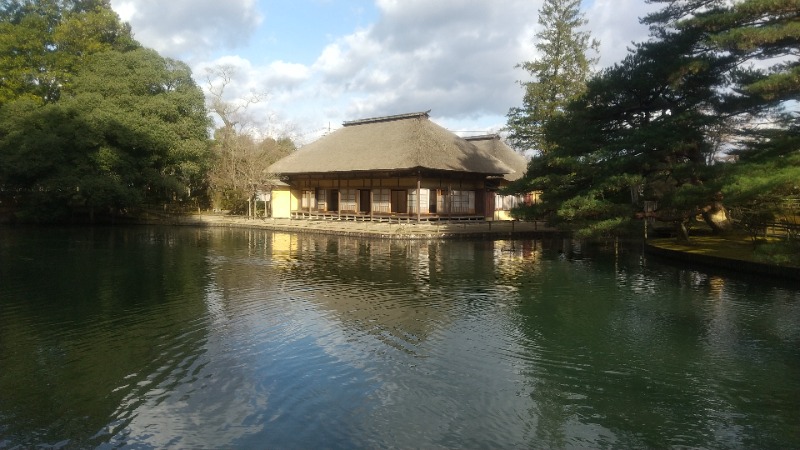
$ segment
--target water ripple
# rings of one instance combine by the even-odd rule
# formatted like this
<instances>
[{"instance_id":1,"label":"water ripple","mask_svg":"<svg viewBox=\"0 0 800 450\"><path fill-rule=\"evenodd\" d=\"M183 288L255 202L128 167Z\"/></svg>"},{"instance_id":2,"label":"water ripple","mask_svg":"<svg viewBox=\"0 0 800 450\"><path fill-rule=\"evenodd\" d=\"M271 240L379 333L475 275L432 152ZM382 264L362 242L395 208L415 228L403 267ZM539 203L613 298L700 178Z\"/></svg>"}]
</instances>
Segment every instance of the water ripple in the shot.
<instances>
[{"instance_id":1,"label":"water ripple","mask_svg":"<svg viewBox=\"0 0 800 450\"><path fill-rule=\"evenodd\" d=\"M25 274L39 269L39 259L4 264L0 298L0 447L199 448L301 448L732 447L797 447L797 362L800 357L800 292L787 286L755 285L696 271L686 271L642 261L640 254L591 254L588 247L537 242L391 242L230 230L156 230L100 233L100 242L88 237L62 251L46 251L49 259L68 254L52 291Z\"/></svg>"}]
</instances>

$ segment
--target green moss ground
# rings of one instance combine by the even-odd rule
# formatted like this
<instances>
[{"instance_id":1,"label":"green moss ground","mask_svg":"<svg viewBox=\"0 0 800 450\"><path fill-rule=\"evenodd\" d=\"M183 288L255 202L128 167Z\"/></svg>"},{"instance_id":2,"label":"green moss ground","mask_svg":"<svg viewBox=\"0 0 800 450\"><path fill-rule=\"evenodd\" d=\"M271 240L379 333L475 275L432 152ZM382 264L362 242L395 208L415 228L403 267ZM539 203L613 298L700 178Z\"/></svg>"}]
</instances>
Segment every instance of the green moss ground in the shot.
<instances>
[{"instance_id":1,"label":"green moss ground","mask_svg":"<svg viewBox=\"0 0 800 450\"><path fill-rule=\"evenodd\" d=\"M667 238L653 239L648 241L650 245L669 250L685 252L691 254L705 255L735 260L771 264L793 267L800 267L795 256L794 260L788 256L784 258L780 257L782 240L775 238L761 239L755 244L749 236L743 235L711 236L692 236L689 243L682 243L673 238ZM790 252L788 246L785 251Z\"/></svg>"}]
</instances>

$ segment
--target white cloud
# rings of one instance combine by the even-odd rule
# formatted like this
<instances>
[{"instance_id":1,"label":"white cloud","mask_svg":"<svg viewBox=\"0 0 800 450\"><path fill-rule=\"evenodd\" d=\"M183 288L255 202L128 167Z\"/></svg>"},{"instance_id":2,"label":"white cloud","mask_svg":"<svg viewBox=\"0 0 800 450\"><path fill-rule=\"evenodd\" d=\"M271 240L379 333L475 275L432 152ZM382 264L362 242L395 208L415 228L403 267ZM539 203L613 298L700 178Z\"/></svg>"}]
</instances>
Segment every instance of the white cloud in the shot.
<instances>
[{"instance_id":1,"label":"white cloud","mask_svg":"<svg viewBox=\"0 0 800 450\"><path fill-rule=\"evenodd\" d=\"M341 46L338 44L332 44L325 47L317 61L315 62L314 67L321 72L331 74L345 74L347 71L344 65L343 54Z\"/></svg>"},{"instance_id":2,"label":"white cloud","mask_svg":"<svg viewBox=\"0 0 800 450\"><path fill-rule=\"evenodd\" d=\"M135 17L136 13L136 1L130 1L116 0L112 3L115 11L119 15L121 20L125 22L129 22Z\"/></svg>"},{"instance_id":3,"label":"white cloud","mask_svg":"<svg viewBox=\"0 0 800 450\"><path fill-rule=\"evenodd\" d=\"M370 66L380 59L390 56L379 42L375 41L370 28L366 30L359 30L349 35L340 38L323 49L321 55L313 65L314 69L318 71L329 81L335 83L342 83L354 77L363 69Z\"/></svg>"},{"instance_id":4,"label":"white cloud","mask_svg":"<svg viewBox=\"0 0 800 450\"><path fill-rule=\"evenodd\" d=\"M624 59L628 52L628 48L632 46L632 42L643 42L647 40L649 31L647 27L639 23L639 19L658 9L657 5L648 4L640 0L596 0L586 13L586 17L589 21L588 28L592 31L592 36L601 41L600 67L607 67Z\"/></svg>"},{"instance_id":5,"label":"white cloud","mask_svg":"<svg viewBox=\"0 0 800 450\"><path fill-rule=\"evenodd\" d=\"M137 39L165 55L185 60L192 66L199 84L205 85L204 68L223 63L232 64L239 69L230 95L246 95L249 91L270 92L269 103L254 108L254 113L273 118L278 114L298 124L307 141L330 122L335 129L345 120L431 109L434 120L449 127L463 130L496 129L503 125L508 109L521 103L523 91L517 82L528 76L517 64L537 57L532 39L537 28L538 12L543 0L375 0L376 19L342 35L310 40L327 43L314 51L318 56L312 64L303 64L286 57L274 61L248 41L262 22L262 15L272 15L274 10L270 3L257 1L176 0L165 2L153 0L111 0L115 10L132 24ZM647 30L637 19L655 8L640 0L594 0L586 9L591 35L601 41L600 63L604 67L621 60L631 42L647 39ZM304 14L299 7L295 15L279 19L304 27ZM309 26L305 31L311 37L317 31Z\"/></svg>"},{"instance_id":6,"label":"white cloud","mask_svg":"<svg viewBox=\"0 0 800 450\"><path fill-rule=\"evenodd\" d=\"M280 61L274 61L268 66L266 79L269 85L275 85L288 88L294 87L307 80L311 77L311 69L303 64L291 63Z\"/></svg>"},{"instance_id":7,"label":"white cloud","mask_svg":"<svg viewBox=\"0 0 800 450\"><path fill-rule=\"evenodd\" d=\"M172 0L168 1L156 0L112 0L112 6L122 19L131 23L136 39L166 56L184 59L206 58L219 48L232 49L247 44L250 37L262 20L262 15L258 12L256 0L227 0L223 2L215 0Z\"/></svg>"},{"instance_id":8,"label":"white cloud","mask_svg":"<svg viewBox=\"0 0 800 450\"><path fill-rule=\"evenodd\" d=\"M354 97L344 112L347 116L382 115L430 109L440 117L474 117L484 114L504 115L521 94L514 82L520 76L513 67L526 57L518 36L519 31L535 20L538 3L523 1L492 2L443 0L432 2L424 0L396 1L380 0L377 5L381 11L380 20L369 28L339 39L327 47L314 66L321 72L322 82L331 91L342 91Z\"/></svg>"}]
</instances>

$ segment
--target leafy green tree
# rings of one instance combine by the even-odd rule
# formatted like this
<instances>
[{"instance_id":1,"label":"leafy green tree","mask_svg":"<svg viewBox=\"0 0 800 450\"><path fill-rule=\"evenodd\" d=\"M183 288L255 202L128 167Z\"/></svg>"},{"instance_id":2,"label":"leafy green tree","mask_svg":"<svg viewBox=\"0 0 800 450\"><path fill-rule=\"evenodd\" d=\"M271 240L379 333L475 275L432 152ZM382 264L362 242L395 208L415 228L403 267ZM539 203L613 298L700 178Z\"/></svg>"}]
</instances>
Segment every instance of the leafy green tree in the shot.
<instances>
[{"instance_id":1,"label":"leafy green tree","mask_svg":"<svg viewBox=\"0 0 800 450\"><path fill-rule=\"evenodd\" d=\"M76 76L73 86L59 102L42 106L31 100L20 100L4 105L2 110L5 120L0 121L0 179L5 189L13 192L21 212L31 218L57 220L73 214L114 214L123 209L149 203L187 198L193 189L201 192L207 155L206 119L202 92L194 83L186 66L162 58L149 49L124 53L112 52L97 54L87 60L87 65Z\"/></svg>"},{"instance_id":2,"label":"leafy green tree","mask_svg":"<svg viewBox=\"0 0 800 450\"><path fill-rule=\"evenodd\" d=\"M108 147L133 156L146 178L136 185L146 188L145 199L149 201L196 196L203 193L205 172L208 164L208 129L210 122L205 108L203 92L192 78L190 69L185 63L160 56L153 50L141 49L125 53L113 52L97 54L89 60L86 68L80 71L75 81L74 93L65 104L94 105L86 114L97 124L95 131L102 134L102 142Z\"/></svg>"},{"instance_id":3,"label":"leafy green tree","mask_svg":"<svg viewBox=\"0 0 800 450\"><path fill-rule=\"evenodd\" d=\"M535 35L537 40L535 46L542 57L517 65L527 71L534 80L521 83L525 89L522 107L512 107L508 114L508 133L507 141L518 150L534 150L546 153L551 146L543 132L544 128L550 120L563 112L567 104L581 94L585 89L585 83L597 58L587 57L587 51L598 51L599 41L590 38L590 32L579 30L588 23L580 12L581 0L546 0L539 12L538 24L543 28Z\"/></svg>"},{"instance_id":4,"label":"leafy green tree","mask_svg":"<svg viewBox=\"0 0 800 450\"><path fill-rule=\"evenodd\" d=\"M111 9L109 0L7 0L0 7L0 74L0 104L25 96L33 98L42 103L58 101L62 88L68 87L76 71L89 55L110 50L127 51L140 46L132 37L130 26L121 22L115 12Z\"/></svg>"},{"instance_id":5,"label":"leafy green tree","mask_svg":"<svg viewBox=\"0 0 800 450\"><path fill-rule=\"evenodd\" d=\"M1 62L12 69L9 76L0 78L0 197L5 205L11 204L22 220L60 220L80 216L111 215L147 203L180 201L204 192L205 174L208 162L208 121L202 90L192 81L190 69L181 62L163 58L153 51L140 48L105 0L71 1L40 0L3 3L0 26L13 33L0 39L11 56ZM18 43L23 41L29 44L25 52Z\"/></svg>"}]
</instances>

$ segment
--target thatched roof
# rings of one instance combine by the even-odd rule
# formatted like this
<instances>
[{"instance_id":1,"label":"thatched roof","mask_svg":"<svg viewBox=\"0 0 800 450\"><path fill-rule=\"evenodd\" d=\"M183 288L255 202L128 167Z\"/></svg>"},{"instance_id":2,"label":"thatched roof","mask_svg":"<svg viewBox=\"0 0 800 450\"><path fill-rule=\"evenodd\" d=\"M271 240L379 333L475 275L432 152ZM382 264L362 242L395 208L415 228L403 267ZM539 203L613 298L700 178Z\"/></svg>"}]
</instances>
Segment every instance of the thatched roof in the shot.
<instances>
[{"instance_id":1,"label":"thatched roof","mask_svg":"<svg viewBox=\"0 0 800 450\"><path fill-rule=\"evenodd\" d=\"M514 181L522 177L526 173L528 162L526 158L512 149L500 139L500 136L496 134L476 136L464 138L469 142L475 145L484 152L497 158L511 168L514 171L505 175L502 177L508 181Z\"/></svg>"},{"instance_id":2,"label":"thatched roof","mask_svg":"<svg viewBox=\"0 0 800 450\"><path fill-rule=\"evenodd\" d=\"M497 158L482 151L478 147L429 120L427 112L415 113L345 122L342 128L302 148L272 165L268 170L273 173L287 174L424 169L478 173L488 175L502 175L514 171Z\"/></svg>"}]
</instances>

